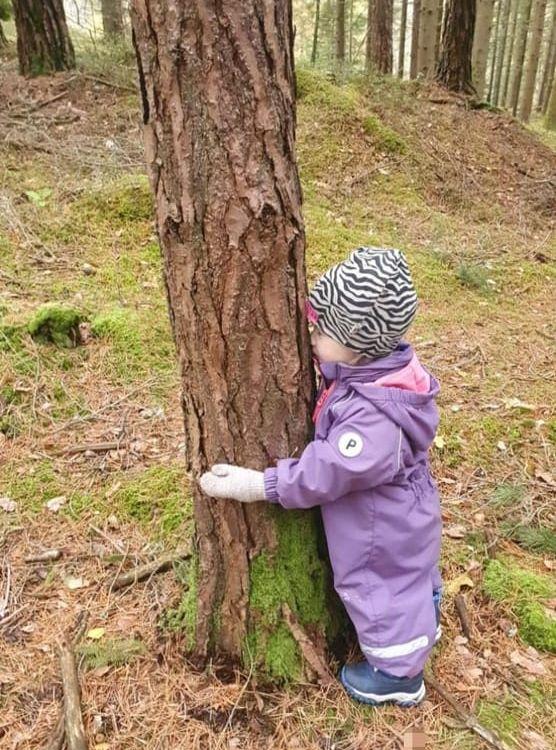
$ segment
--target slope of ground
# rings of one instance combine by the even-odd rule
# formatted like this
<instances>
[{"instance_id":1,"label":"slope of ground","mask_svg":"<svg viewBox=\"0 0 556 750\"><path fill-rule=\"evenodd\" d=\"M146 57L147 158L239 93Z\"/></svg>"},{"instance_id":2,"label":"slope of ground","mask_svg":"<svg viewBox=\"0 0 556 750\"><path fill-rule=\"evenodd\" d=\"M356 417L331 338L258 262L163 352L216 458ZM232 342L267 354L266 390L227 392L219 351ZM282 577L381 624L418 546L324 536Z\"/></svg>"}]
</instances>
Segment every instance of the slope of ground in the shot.
<instances>
[{"instance_id":1,"label":"slope of ground","mask_svg":"<svg viewBox=\"0 0 556 750\"><path fill-rule=\"evenodd\" d=\"M121 592L110 587L117 573L182 546L191 534L176 373L147 183L143 173L136 93L121 77L114 86L105 77L111 67L31 81L18 78L9 59L0 69L0 538L3 575L0 596L0 744L8 748L40 748L54 730L61 701L56 645L82 608L89 610L88 634L81 649L85 725L98 750L137 748L402 748L405 734L423 729L433 748L479 748L483 742L460 726L452 711L432 690L422 707L409 713L390 708L378 712L352 705L337 688L264 689L249 675L220 673L217 666L200 673L184 660L189 610L180 593L189 578L185 565ZM443 566L446 582L443 641L436 651L432 667L452 695L515 748L551 748L556 734L553 693L555 637L553 569L555 564L554 453L554 220L556 216L556 155L508 116L466 109L465 102L423 85L357 80L341 87L308 71L299 71L298 150L305 200L310 278L360 243L403 247L411 260L422 307L411 338L423 360L442 380L442 422L432 458L443 496L445 528ZM80 338L80 346L61 348L60 322L70 307L76 316L70 337ZM469 615L471 638L464 639L454 601L461 590ZM63 552L55 562L25 563L25 558L50 547ZM29 323L43 336L29 336Z\"/></svg>"}]
</instances>

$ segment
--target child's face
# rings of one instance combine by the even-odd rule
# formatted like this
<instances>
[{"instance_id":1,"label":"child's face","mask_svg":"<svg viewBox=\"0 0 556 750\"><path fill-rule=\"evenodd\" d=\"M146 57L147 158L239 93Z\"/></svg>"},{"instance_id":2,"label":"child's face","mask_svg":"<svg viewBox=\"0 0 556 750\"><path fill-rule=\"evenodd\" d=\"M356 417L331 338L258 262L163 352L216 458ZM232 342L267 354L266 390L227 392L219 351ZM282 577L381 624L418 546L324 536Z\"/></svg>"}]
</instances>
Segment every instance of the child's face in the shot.
<instances>
[{"instance_id":1,"label":"child's face","mask_svg":"<svg viewBox=\"0 0 556 750\"><path fill-rule=\"evenodd\" d=\"M313 354L319 362L331 362L349 364L354 364L360 357L359 353L344 346L319 330L317 327L310 326L311 332L311 342Z\"/></svg>"}]
</instances>

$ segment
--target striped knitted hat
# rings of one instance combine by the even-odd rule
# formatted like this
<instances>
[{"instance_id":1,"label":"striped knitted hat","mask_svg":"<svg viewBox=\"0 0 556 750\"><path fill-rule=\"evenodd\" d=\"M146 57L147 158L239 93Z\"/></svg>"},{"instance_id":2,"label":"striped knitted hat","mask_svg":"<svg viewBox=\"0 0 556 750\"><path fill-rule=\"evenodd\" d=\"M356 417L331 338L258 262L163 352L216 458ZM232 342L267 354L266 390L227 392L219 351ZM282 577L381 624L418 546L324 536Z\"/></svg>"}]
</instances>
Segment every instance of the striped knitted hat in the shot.
<instances>
[{"instance_id":1,"label":"striped knitted hat","mask_svg":"<svg viewBox=\"0 0 556 750\"><path fill-rule=\"evenodd\" d=\"M348 259L330 268L317 282L310 293L307 305L308 319L324 333L345 346L373 358L384 356L393 351L409 328L417 310L417 297L404 254L399 250L362 247L353 251Z\"/></svg>"}]
</instances>

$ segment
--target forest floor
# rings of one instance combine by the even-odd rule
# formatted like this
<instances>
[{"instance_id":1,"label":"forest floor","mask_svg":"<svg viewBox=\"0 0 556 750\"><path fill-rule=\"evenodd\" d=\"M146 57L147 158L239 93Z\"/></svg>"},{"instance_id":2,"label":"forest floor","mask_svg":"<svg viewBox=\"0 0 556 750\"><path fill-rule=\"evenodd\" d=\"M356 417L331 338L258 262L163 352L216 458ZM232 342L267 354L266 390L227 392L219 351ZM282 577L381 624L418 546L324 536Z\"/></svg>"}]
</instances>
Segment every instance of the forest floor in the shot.
<instances>
[{"instance_id":1,"label":"forest floor","mask_svg":"<svg viewBox=\"0 0 556 750\"><path fill-rule=\"evenodd\" d=\"M12 750L44 748L58 720L62 697L57 645L83 608L88 611L87 632L79 647L84 724L95 750L194 748L231 749L365 750L410 747L409 736L425 732L429 748L487 748L432 688L418 710L372 709L351 704L340 688L300 685L269 690L248 674L196 670L186 659L187 626L176 628L185 568L183 564L122 591L111 586L117 573L181 547L192 531L176 371L148 185L144 173L137 97L132 77L113 79L123 60L98 59L79 72L32 80L21 79L10 57L0 64L0 566L0 746ZM548 750L556 745L555 656L556 650L554 408L556 154L534 134L504 114L468 109L466 102L423 84L356 80L341 87L303 69L299 73L298 144L311 279L358 244L396 246L408 252L421 300L420 316L410 336L422 360L440 379L442 422L431 457L443 500L444 635L433 656L432 669L449 693L512 748ZM81 314L81 345L71 348L43 342L29 333L44 302L71 306ZM467 605L471 637L464 637L454 603L459 592ZM24 559L53 547L62 553L56 561L29 563Z\"/></svg>"}]
</instances>

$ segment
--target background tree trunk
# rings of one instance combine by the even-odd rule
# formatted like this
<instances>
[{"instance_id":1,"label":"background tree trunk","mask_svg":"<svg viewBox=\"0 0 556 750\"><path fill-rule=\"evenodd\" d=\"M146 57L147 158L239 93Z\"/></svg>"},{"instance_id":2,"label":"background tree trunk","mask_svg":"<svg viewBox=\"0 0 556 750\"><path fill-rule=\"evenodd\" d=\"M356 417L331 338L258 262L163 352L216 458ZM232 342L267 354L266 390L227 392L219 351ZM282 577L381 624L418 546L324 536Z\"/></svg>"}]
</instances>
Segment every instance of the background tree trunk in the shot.
<instances>
[{"instance_id":1,"label":"background tree trunk","mask_svg":"<svg viewBox=\"0 0 556 750\"><path fill-rule=\"evenodd\" d=\"M545 127L550 130L556 130L556 75L553 79L550 97L548 102L546 115L545 122Z\"/></svg>"},{"instance_id":2,"label":"background tree trunk","mask_svg":"<svg viewBox=\"0 0 556 750\"><path fill-rule=\"evenodd\" d=\"M500 3L498 3L493 38L492 37L491 56L492 62L490 70L488 94L488 100L493 102L495 79L495 73L497 64L499 60L499 47L500 33L501 11Z\"/></svg>"},{"instance_id":3,"label":"background tree trunk","mask_svg":"<svg viewBox=\"0 0 556 750\"><path fill-rule=\"evenodd\" d=\"M495 0L477 0L477 14L472 54L473 81L478 96L482 99L484 94L485 86L487 63L492 29L492 25ZM500 5L499 3L498 18L500 17Z\"/></svg>"},{"instance_id":4,"label":"background tree trunk","mask_svg":"<svg viewBox=\"0 0 556 750\"><path fill-rule=\"evenodd\" d=\"M514 116L516 116L521 85L529 24L532 4L532 0L523 0L521 4L521 11L518 17L515 47L513 57L513 72L509 94L509 105Z\"/></svg>"},{"instance_id":5,"label":"background tree trunk","mask_svg":"<svg viewBox=\"0 0 556 750\"><path fill-rule=\"evenodd\" d=\"M493 81L491 89L490 101L497 105L500 101L502 75L508 42L510 27L510 22L511 0L501 0L501 4L499 10L500 25L498 37L498 53L495 61L493 58L492 65Z\"/></svg>"},{"instance_id":6,"label":"background tree trunk","mask_svg":"<svg viewBox=\"0 0 556 750\"><path fill-rule=\"evenodd\" d=\"M442 35L441 54L436 73L436 80L451 90L466 93L474 93L471 61L475 19L475 0L448 0L445 12Z\"/></svg>"},{"instance_id":7,"label":"background tree trunk","mask_svg":"<svg viewBox=\"0 0 556 750\"><path fill-rule=\"evenodd\" d=\"M503 71L503 80L499 94L499 98L496 104L502 106L508 106L509 92L509 84L511 77L512 66L516 42L517 21L519 10L520 0L511 0L512 4L512 8L509 38L507 44L506 60L503 61L504 70Z\"/></svg>"},{"instance_id":8,"label":"background tree trunk","mask_svg":"<svg viewBox=\"0 0 556 750\"><path fill-rule=\"evenodd\" d=\"M122 0L101 0L101 5L103 25L103 31L105 36L114 37L122 36L124 32L124 27L122 5Z\"/></svg>"},{"instance_id":9,"label":"background tree trunk","mask_svg":"<svg viewBox=\"0 0 556 750\"><path fill-rule=\"evenodd\" d=\"M1 22L0 23L0 48L5 47L8 45L8 40L6 36L3 28Z\"/></svg>"},{"instance_id":10,"label":"background tree trunk","mask_svg":"<svg viewBox=\"0 0 556 750\"><path fill-rule=\"evenodd\" d=\"M142 95L146 160L156 204L157 229L162 248L170 313L181 369L188 469L194 480L211 464L222 461L262 469L278 458L299 453L308 439L313 394L308 333L302 312L306 290L301 192L295 160L295 113L292 22L290 0L256 3L229 0L133 0L132 21ZM193 480L198 570L189 604L196 622L193 649L198 658L221 654L234 661L253 662L274 677L296 677L301 671L298 647L282 619L281 606L286 601L309 632L323 634L328 620L328 569L320 550L319 514L286 512L261 502L251 505L204 498Z\"/></svg>"},{"instance_id":11,"label":"background tree trunk","mask_svg":"<svg viewBox=\"0 0 556 750\"><path fill-rule=\"evenodd\" d=\"M316 5L314 26L312 47L311 56L311 62L313 65L316 63L318 47L319 26L320 10L320 0L316 0Z\"/></svg>"},{"instance_id":12,"label":"background tree trunk","mask_svg":"<svg viewBox=\"0 0 556 750\"><path fill-rule=\"evenodd\" d=\"M63 4L63 0L14 0L13 5L17 37L17 46L20 74L25 75L37 75L75 68L75 58L73 46L69 36Z\"/></svg>"},{"instance_id":13,"label":"background tree trunk","mask_svg":"<svg viewBox=\"0 0 556 750\"><path fill-rule=\"evenodd\" d=\"M520 108L520 117L523 121L528 122L531 114L532 107L539 62L541 44L544 29L547 0L536 0L533 10L533 15L531 21L531 28L530 39L528 47L527 60L523 90Z\"/></svg>"},{"instance_id":14,"label":"background tree trunk","mask_svg":"<svg viewBox=\"0 0 556 750\"><path fill-rule=\"evenodd\" d=\"M341 66L345 61L345 0L336 0L336 60Z\"/></svg>"},{"instance_id":15,"label":"background tree trunk","mask_svg":"<svg viewBox=\"0 0 556 750\"><path fill-rule=\"evenodd\" d=\"M401 0L401 7L400 28L398 58L398 68L397 72L399 78L403 79L404 71L406 37L407 23L407 16L408 0Z\"/></svg>"},{"instance_id":16,"label":"background tree trunk","mask_svg":"<svg viewBox=\"0 0 556 750\"><path fill-rule=\"evenodd\" d=\"M371 70L373 65L372 60L373 60L372 45L372 36L373 10L374 0L367 0L367 20L365 46L365 67L367 71Z\"/></svg>"},{"instance_id":17,"label":"background tree trunk","mask_svg":"<svg viewBox=\"0 0 556 750\"><path fill-rule=\"evenodd\" d=\"M410 61L410 78L413 79L417 77L418 71L419 36L420 28L421 0L414 0L413 4L412 23L411 48Z\"/></svg>"},{"instance_id":18,"label":"background tree trunk","mask_svg":"<svg viewBox=\"0 0 556 750\"><path fill-rule=\"evenodd\" d=\"M8 44L8 40L5 34L1 21L7 21L11 18L12 10L11 4L10 0L0 0L0 48L6 47Z\"/></svg>"},{"instance_id":19,"label":"background tree trunk","mask_svg":"<svg viewBox=\"0 0 556 750\"><path fill-rule=\"evenodd\" d=\"M382 74L391 74L393 64L392 41L393 19L393 0L373 0L372 6L371 31L371 63L373 69Z\"/></svg>"},{"instance_id":20,"label":"background tree trunk","mask_svg":"<svg viewBox=\"0 0 556 750\"><path fill-rule=\"evenodd\" d=\"M436 38L437 32L439 5L438 0L421 0L421 4L419 30L419 40L417 66L418 73L426 77L430 77L434 76L435 64Z\"/></svg>"},{"instance_id":21,"label":"background tree trunk","mask_svg":"<svg viewBox=\"0 0 556 750\"><path fill-rule=\"evenodd\" d=\"M541 86L540 86L536 109L543 114L546 111L552 80L556 66L556 0L554 0L551 20L547 42L546 49Z\"/></svg>"}]
</instances>

